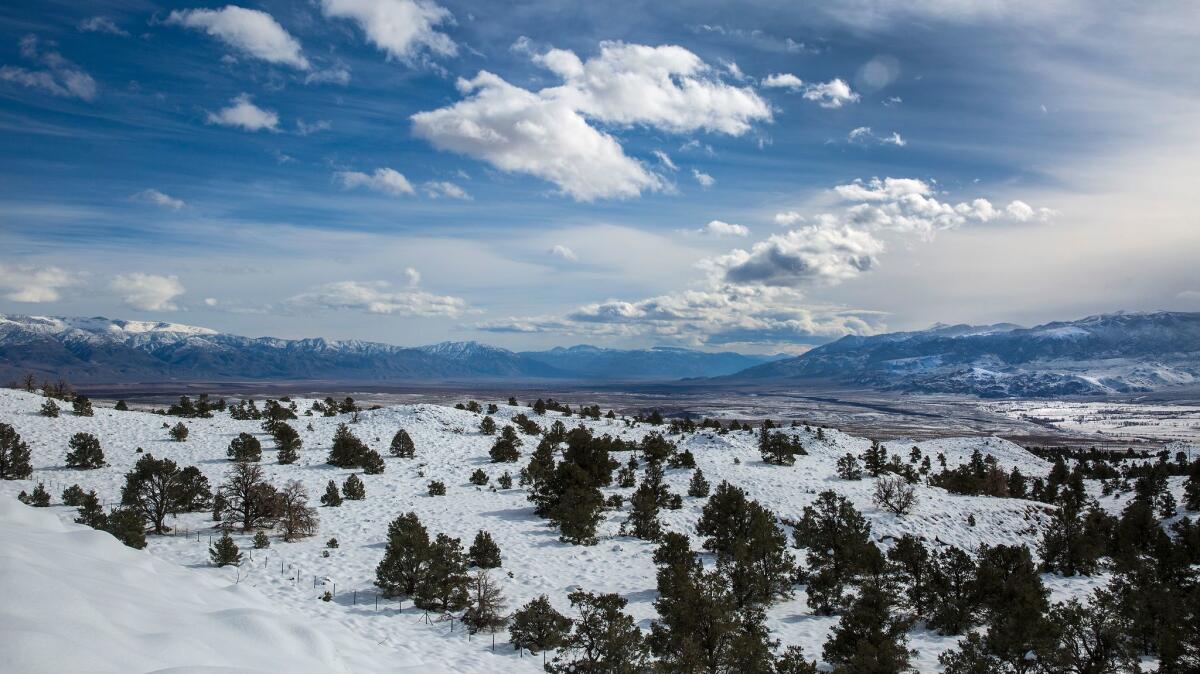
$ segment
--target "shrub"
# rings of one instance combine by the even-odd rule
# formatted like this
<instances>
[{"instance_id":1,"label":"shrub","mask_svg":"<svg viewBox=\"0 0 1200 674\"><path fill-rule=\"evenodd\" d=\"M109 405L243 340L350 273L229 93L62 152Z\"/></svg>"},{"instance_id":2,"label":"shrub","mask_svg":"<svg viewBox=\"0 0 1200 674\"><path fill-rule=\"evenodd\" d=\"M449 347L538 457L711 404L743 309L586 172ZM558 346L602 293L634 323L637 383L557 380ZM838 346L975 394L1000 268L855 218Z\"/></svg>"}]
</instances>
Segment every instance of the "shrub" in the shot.
<instances>
[{"instance_id":1,"label":"shrub","mask_svg":"<svg viewBox=\"0 0 1200 674\"><path fill-rule=\"evenodd\" d=\"M179 422L169 430L169 434L172 439L177 442L184 442L187 440L189 433L188 427L181 422Z\"/></svg>"},{"instance_id":2,"label":"shrub","mask_svg":"<svg viewBox=\"0 0 1200 674\"><path fill-rule=\"evenodd\" d=\"M262 531L258 531L255 535L253 541L253 545L255 549L264 549L269 547L270 543L269 539L266 533Z\"/></svg>"},{"instance_id":3,"label":"shrub","mask_svg":"<svg viewBox=\"0 0 1200 674\"><path fill-rule=\"evenodd\" d=\"M96 469L105 466L104 455L98 439L93 434L80 432L73 435L69 443L70 450L66 457L66 467L81 469Z\"/></svg>"},{"instance_id":4,"label":"shrub","mask_svg":"<svg viewBox=\"0 0 1200 674\"><path fill-rule=\"evenodd\" d=\"M486 485L489 481L489 476L481 469L476 469L471 475L469 479L469 483L479 486Z\"/></svg>"},{"instance_id":5,"label":"shrub","mask_svg":"<svg viewBox=\"0 0 1200 674\"><path fill-rule=\"evenodd\" d=\"M428 486L428 496L442 496L446 494L446 488L443 482L435 480L430 482Z\"/></svg>"},{"instance_id":6,"label":"shrub","mask_svg":"<svg viewBox=\"0 0 1200 674\"><path fill-rule=\"evenodd\" d=\"M345 481L342 486L342 494L345 499L350 500L361 500L366 498L365 484L357 474L351 474Z\"/></svg>"},{"instance_id":7,"label":"shrub","mask_svg":"<svg viewBox=\"0 0 1200 674\"><path fill-rule=\"evenodd\" d=\"M903 516L909 513L916 503L917 499L914 487L906 482L903 478L896 476L885 476L877 479L874 492L873 499L876 505L889 511L898 516Z\"/></svg>"}]
</instances>

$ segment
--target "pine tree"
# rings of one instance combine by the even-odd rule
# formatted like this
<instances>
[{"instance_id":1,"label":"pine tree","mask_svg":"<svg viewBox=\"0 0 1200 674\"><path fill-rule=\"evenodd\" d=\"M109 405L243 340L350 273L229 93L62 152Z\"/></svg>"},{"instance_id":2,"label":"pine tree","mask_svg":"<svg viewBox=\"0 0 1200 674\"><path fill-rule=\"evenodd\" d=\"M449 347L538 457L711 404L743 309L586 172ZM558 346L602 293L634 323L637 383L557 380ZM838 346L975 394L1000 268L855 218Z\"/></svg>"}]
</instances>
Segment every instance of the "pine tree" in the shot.
<instances>
[{"instance_id":1,"label":"pine tree","mask_svg":"<svg viewBox=\"0 0 1200 674\"><path fill-rule=\"evenodd\" d=\"M710 492L710 486L701 469L697 468L693 473L692 477L689 483L688 494L689 497L703 498L708 497Z\"/></svg>"},{"instance_id":2,"label":"pine tree","mask_svg":"<svg viewBox=\"0 0 1200 674\"><path fill-rule=\"evenodd\" d=\"M350 500L363 500L366 496L365 484L357 474L351 474L344 482L342 486L342 494L345 499Z\"/></svg>"},{"instance_id":3,"label":"pine tree","mask_svg":"<svg viewBox=\"0 0 1200 674\"><path fill-rule=\"evenodd\" d=\"M1200 458L1191 463L1188 472L1188 476L1184 488L1184 507L1191 511L1200 511Z\"/></svg>"},{"instance_id":4,"label":"pine tree","mask_svg":"<svg viewBox=\"0 0 1200 674\"><path fill-rule=\"evenodd\" d=\"M169 430L169 434L172 440L179 442L185 442L189 434L189 428L181 422L179 422Z\"/></svg>"},{"instance_id":5,"label":"pine tree","mask_svg":"<svg viewBox=\"0 0 1200 674\"><path fill-rule=\"evenodd\" d=\"M396 518L388 527L388 540L383 558L376 570L376 585L382 589L386 596L413 596L426 573L430 555L430 542L427 530L420 522L416 514L411 512Z\"/></svg>"},{"instance_id":6,"label":"pine tree","mask_svg":"<svg viewBox=\"0 0 1200 674\"><path fill-rule=\"evenodd\" d=\"M51 495L42 483L38 483L33 490L23 501L34 507L48 507L51 500ZM22 490L21 495L26 494Z\"/></svg>"},{"instance_id":7,"label":"pine tree","mask_svg":"<svg viewBox=\"0 0 1200 674\"><path fill-rule=\"evenodd\" d=\"M623 532L627 531L630 535L644 540L653 541L658 539L662 533L662 528L658 518L659 506L658 499L660 486L649 480L644 480L631 497L631 512L622 527ZM647 472L659 466L652 463L647 468Z\"/></svg>"},{"instance_id":8,"label":"pine tree","mask_svg":"<svg viewBox=\"0 0 1200 674\"><path fill-rule=\"evenodd\" d=\"M548 517L560 527L560 538L564 541L577 544L592 545L596 542L595 530L600 520L603 507L603 496L599 489L591 484L591 479L585 470L576 464L564 461L556 467L552 488L557 496Z\"/></svg>"},{"instance_id":9,"label":"pine tree","mask_svg":"<svg viewBox=\"0 0 1200 674\"><path fill-rule=\"evenodd\" d=\"M878 440L872 440L871 445L863 454L863 463L865 468L871 477L878 477L883 471L887 464L887 451Z\"/></svg>"},{"instance_id":10,"label":"pine tree","mask_svg":"<svg viewBox=\"0 0 1200 674\"><path fill-rule=\"evenodd\" d=\"M360 467L364 455L367 450L366 445L352 433L346 423L341 423L338 427L333 438L331 450L327 459L327 463L344 468Z\"/></svg>"},{"instance_id":11,"label":"pine tree","mask_svg":"<svg viewBox=\"0 0 1200 674\"><path fill-rule=\"evenodd\" d=\"M894 610L887 590L876 583L866 583L832 632L823 649L824 659L835 666L834 671L849 674L862 674L909 671L911 655L907 647L907 632L911 622Z\"/></svg>"},{"instance_id":12,"label":"pine tree","mask_svg":"<svg viewBox=\"0 0 1200 674\"><path fill-rule=\"evenodd\" d=\"M459 539L451 537L440 532L429 547L428 554L428 562L420 582L416 588L414 602L423 609L450 612L460 610L466 606L468 597L467 592L468 579L466 558Z\"/></svg>"},{"instance_id":13,"label":"pine tree","mask_svg":"<svg viewBox=\"0 0 1200 674\"><path fill-rule=\"evenodd\" d=\"M68 468L85 469L96 469L105 466L104 455L98 440L93 434L81 432L73 435L69 442L70 450L66 457L66 464Z\"/></svg>"},{"instance_id":14,"label":"pine tree","mask_svg":"<svg viewBox=\"0 0 1200 674\"><path fill-rule=\"evenodd\" d=\"M841 609L845 604L845 586L856 579L865 569L872 557L879 555L878 551L870 541L870 525L848 500L831 491L827 491L820 494L813 504L804 508L802 517L793 530L794 543L797 548L807 549L807 559L809 570L808 603L819 614L828 615Z\"/></svg>"},{"instance_id":15,"label":"pine tree","mask_svg":"<svg viewBox=\"0 0 1200 674\"><path fill-rule=\"evenodd\" d=\"M1086 606L1075 599L1051 607L1048 624L1054 626L1054 642L1037 654L1043 670L1051 672L1110 673L1139 671L1137 653L1128 635L1128 625L1117 609L1113 597L1103 590L1097 590Z\"/></svg>"},{"instance_id":16,"label":"pine tree","mask_svg":"<svg viewBox=\"0 0 1200 674\"><path fill-rule=\"evenodd\" d=\"M74 484L63 490L61 498L63 505L74 507L80 506L85 495L84 491L78 484Z\"/></svg>"},{"instance_id":17,"label":"pine tree","mask_svg":"<svg viewBox=\"0 0 1200 674\"><path fill-rule=\"evenodd\" d=\"M470 575L468 579L466 607L462 617L463 622L473 634L485 630L494 630L503 626L508 621L502 614L505 603L501 588L485 569L481 569Z\"/></svg>"},{"instance_id":18,"label":"pine tree","mask_svg":"<svg viewBox=\"0 0 1200 674\"><path fill-rule=\"evenodd\" d=\"M404 458L412 458L415 454L415 446L410 436L404 429L400 429L395 434L390 445L390 451L393 456Z\"/></svg>"},{"instance_id":19,"label":"pine tree","mask_svg":"<svg viewBox=\"0 0 1200 674\"><path fill-rule=\"evenodd\" d=\"M489 455L493 463L504 462L514 462L519 460L520 454L518 448L522 443L513 430L513 426L506 426L489 451Z\"/></svg>"},{"instance_id":20,"label":"pine tree","mask_svg":"<svg viewBox=\"0 0 1200 674\"><path fill-rule=\"evenodd\" d=\"M546 595L542 595L523 606L513 614L509 630L510 640L515 648L528 650L535 653L558 649L564 644L572 624L571 620L554 609Z\"/></svg>"},{"instance_id":21,"label":"pine tree","mask_svg":"<svg viewBox=\"0 0 1200 674\"><path fill-rule=\"evenodd\" d=\"M51 418L57 418L60 414L60 409L56 403L50 399L46 399L39 410L40 416Z\"/></svg>"},{"instance_id":22,"label":"pine tree","mask_svg":"<svg viewBox=\"0 0 1200 674\"><path fill-rule=\"evenodd\" d=\"M321 497L320 501L322 505L330 507L336 507L342 505L342 497L335 480L330 480L327 485L325 493Z\"/></svg>"},{"instance_id":23,"label":"pine tree","mask_svg":"<svg viewBox=\"0 0 1200 674\"><path fill-rule=\"evenodd\" d=\"M925 617L929 615L931 592L932 559L929 551L918 537L905 533L897 540L892 548L887 554L890 570L902 588L905 607L915 616Z\"/></svg>"},{"instance_id":24,"label":"pine tree","mask_svg":"<svg viewBox=\"0 0 1200 674\"><path fill-rule=\"evenodd\" d=\"M1097 567L1099 558L1104 551L1102 541L1095 538L1087 529L1078 507L1072 500L1060 506L1054 513L1049 526L1046 530L1040 544L1039 550L1043 570L1054 572L1064 576L1072 576L1076 574L1091 575Z\"/></svg>"},{"instance_id":25,"label":"pine tree","mask_svg":"<svg viewBox=\"0 0 1200 674\"><path fill-rule=\"evenodd\" d=\"M485 435L491 435L495 434L497 428L494 419L490 416L485 416L480 423L480 432Z\"/></svg>"},{"instance_id":26,"label":"pine tree","mask_svg":"<svg viewBox=\"0 0 1200 674\"><path fill-rule=\"evenodd\" d=\"M19 479L28 479L32 473L31 454L28 446L11 425L0 423L0 479L10 480Z\"/></svg>"},{"instance_id":27,"label":"pine tree","mask_svg":"<svg viewBox=\"0 0 1200 674\"><path fill-rule=\"evenodd\" d=\"M786 648L784 652L776 659L774 666L775 674L818 674L817 661L811 661L806 658L801 647L794 645Z\"/></svg>"},{"instance_id":28,"label":"pine tree","mask_svg":"<svg viewBox=\"0 0 1200 674\"><path fill-rule=\"evenodd\" d=\"M211 563L215 566L221 567L229 565L240 566L242 560L242 556L237 545L226 531L209 549L210 559Z\"/></svg>"},{"instance_id":29,"label":"pine tree","mask_svg":"<svg viewBox=\"0 0 1200 674\"><path fill-rule=\"evenodd\" d=\"M145 523L141 515L133 509L123 507L115 510L106 517L105 529L125 545L135 549L141 549L146 548Z\"/></svg>"},{"instance_id":30,"label":"pine tree","mask_svg":"<svg viewBox=\"0 0 1200 674\"><path fill-rule=\"evenodd\" d=\"M562 674L578 672L639 672L648 666L647 647L643 636L632 617L622 612L628 601L616 594L596 594L576 590L567 597L580 614L564 644L565 653L554 659L546 668L549 672Z\"/></svg>"},{"instance_id":31,"label":"pine tree","mask_svg":"<svg viewBox=\"0 0 1200 674\"><path fill-rule=\"evenodd\" d=\"M1051 634L1046 618L1048 593L1041 581L1028 549L1024 546L998 546L981 548L979 559L976 586L986 619L987 631L984 641L988 651L1019 674L1031 671L1034 666L1026 657L1030 651L1038 651L1047 647L1047 640Z\"/></svg>"},{"instance_id":32,"label":"pine tree","mask_svg":"<svg viewBox=\"0 0 1200 674\"><path fill-rule=\"evenodd\" d=\"M468 554L470 565L484 569L499 568L502 564L500 549L488 531L479 530L469 549Z\"/></svg>"},{"instance_id":33,"label":"pine tree","mask_svg":"<svg viewBox=\"0 0 1200 674\"><path fill-rule=\"evenodd\" d=\"M386 466L383 457L376 451L372 449L368 449L362 454L361 464L364 474L373 475L382 474L385 470Z\"/></svg>"},{"instance_id":34,"label":"pine tree","mask_svg":"<svg viewBox=\"0 0 1200 674\"><path fill-rule=\"evenodd\" d=\"M723 481L704 506L697 528L697 533L706 537L703 547L716 555L718 569L729 580L731 589L739 607L767 604L776 598L790 596L794 566L786 550L786 540L776 523L775 515L755 501L747 499L744 491Z\"/></svg>"},{"instance_id":35,"label":"pine tree","mask_svg":"<svg viewBox=\"0 0 1200 674\"><path fill-rule=\"evenodd\" d=\"M837 460L836 465L837 474L841 479L849 481L861 480L862 476L862 472L857 459L853 454L848 453Z\"/></svg>"},{"instance_id":36,"label":"pine tree","mask_svg":"<svg viewBox=\"0 0 1200 674\"><path fill-rule=\"evenodd\" d=\"M513 483L513 479L511 474L506 470L497 480L498 486L502 489L508 489L512 488Z\"/></svg>"},{"instance_id":37,"label":"pine tree","mask_svg":"<svg viewBox=\"0 0 1200 674\"><path fill-rule=\"evenodd\" d=\"M75 520L76 523L83 524L95 529L106 529L107 517L96 493L94 490L83 495L78 504L78 516Z\"/></svg>"},{"instance_id":38,"label":"pine tree","mask_svg":"<svg viewBox=\"0 0 1200 674\"><path fill-rule=\"evenodd\" d=\"M290 424L279 422L275 424L272 435L277 451L277 460L282 465L289 465L295 463L298 459L298 453L303 444L298 432Z\"/></svg>"},{"instance_id":39,"label":"pine tree","mask_svg":"<svg viewBox=\"0 0 1200 674\"><path fill-rule=\"evenodd\" d=\"M975 559L959 548L951 546L931 556L929 587L930 591L930 604L928 620L929 627L944 635L957 635L972 626L978 602L975 584L977 571Z\"/></svg>"},{"instance_id":40,"label":"pine tree","mask_svg":"<svg viewBox=\"0 0 1200 674\"><path fill-rule=\"evenodd\" d=\"M265 549L269 547L270 543L269 539L266 533L260 530L255 535L253 539L253 547L256 549Z\"/></svg>"},{"instance_id":41,"label":"pine tree","mask_svg":"<svg viewBox=\"0 0 1200 674\"><path fill-rule=\"evenodd\" d=\"M481 469L476 469L469 478L469 482L474 485L483 486L489 482L489 476Z\"/></svg>"},{"instance_id":42,"label":"pine tree","mask_svg":"<svg viewBox=\"0 0 1200 674\"><path fill-rule=\"evenodd\" d=\"M248 433L242 432L235 438L230 443L227 453L228 458L232 461L239 462L258 462L261 458L261 445L258 439Z\"/></svg>"},{"instance_id":43,"label":"pine tree","mask_svg":"<svg viewBox=\"0 0 1200 674\"><path fill-rule=\"evenodd\" d=\"M72 402L74 415L82 417L92 417L94 413L92 405L89 399L85 396L77 395Z\"/></svg>"},{"instance_id":44,"label":"pine tree","mask_svg":"<svg viewBox=\"0 0 1200 674\"><path fill-rule=\"evenodd\" d=\"M446 487L443 481L435 480L428 483L427 492L430 497L443 496L446 494Z\"/></svg>"},{"instance_id":45,"label":"pine tree","mask_svg":"<svg viewBox=\"0 0 1200 674\"><path fill-rule=\"evenodd\" d=\"M148 522L152 525L155 534L165 534L171 530L164 524L168 516L185 510L185 505L182 501L182 473L171 459L156 459L150 454L145 454L138 459L131 471L125 474L125 483L121 491L121 504L136 511Z\"/></svg>"},{"instance_id":46,"label":"pine tree","mask_svg":"<svg viewBox=\"0 0 1200 674\"><path fill-rule=\"evenodd\" d=\"M114 407L114 410L119 411L128 411L129 409L127 403L123 400L118 400Z\"/></svg>"}]
</instances>

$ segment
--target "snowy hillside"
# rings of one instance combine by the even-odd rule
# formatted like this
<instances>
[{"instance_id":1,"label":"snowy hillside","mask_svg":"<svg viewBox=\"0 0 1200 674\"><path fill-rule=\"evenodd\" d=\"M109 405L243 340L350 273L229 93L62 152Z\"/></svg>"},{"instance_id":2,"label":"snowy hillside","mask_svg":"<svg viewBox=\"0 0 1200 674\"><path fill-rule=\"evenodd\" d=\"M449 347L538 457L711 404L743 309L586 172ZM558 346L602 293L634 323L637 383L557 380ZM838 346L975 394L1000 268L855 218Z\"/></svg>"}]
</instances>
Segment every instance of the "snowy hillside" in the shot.
<instances>
[{"instance_id":1,"label":"snowy hillside","mask_svg":"<svg viewBox=\"0 0 1200 674\"><path fill-rule=\"evenodd\" d=\"M337 622L373 644L402 653L388 657L390 664L421 663L420 672L440 667L457 672L540 671L540 659L520 658L500 631L494 653L490 637L468 640L460 625L424 622L422 611L386 598L376 606L375 568L382 557L388 523L398 515L414 510L432 535L443 532L469 543L479 529L490 531L503 552L501 583L510 610L544 593L560 611L571 614L566 596L573 588L618 593L630 601L627 610L645 630L655 616L654 544L618 534L629 507L604 513L597 546L574 546L559 541L556 529L534 515L524 488L494 490L468 484L469 473L481 467L494 483L504 470L516 475L535 443L527 437L519 464L490 464L487 452L494 438L478 433L480 414L433 405L407 405L362 412L352 432L385 455L391 435L403 427L416 443L415 459L387 457L384 474L363 476L367 499L319 509L320 529L315 536L288 543L273 535L270 549L253 551L240 570L240 586L225 592L255 607L265 603L304 617L309 631ZM97 406L94 417L40 417L41 396L6 390L0 392L0 421L13 425L33 450L34 480L0 481L6 539L21 538L23 559L35 555L63 557L54 564L89 566L86 559L52 553L69 538L83 549L74 554L114 559L91 569L83 578L113 578L127 584L158 582L149 569L163 576L198 575L194 583L218 588L233 581L236 571L208 567L208 543L213 525L209 513L189 513L168 522L181 535L149 537L148 554L118 549L105 535L74 529L46 533L45 520L15 506L10 497L42 480L52 489L52 512L69 521L76 509L58 505L62 488L77 483L110 504L118 500L123 477L140 455L137 450L198 467L215 486L230 467L225 451L238 432L254 433L264 444L262 467L270 482L302 481L315 504L329 479L340 483L353 472L325 464L333 431L350 417L302 416L292 423L304 441L298 462L280 466L258 421L235 421L227 415L184 421L191 431L186 443L169 441L163 422L177 420L137 411L121 412ZM836 477L834 461L847 452L861 454L870 441L827 430L823 441L801 428L785 431L799 436L809 453L791 466L766 465L760 458L754 433L689 433L680 442L714 485L728 479L783 518L794 518L825 489L847 496L872 524L873 538L886 549L894 537L910 532L932 545L950 544L969 549L983 543L1034 544L1048 518L1049 506L1025 500L952 495L939 488L917 486L919 500L912 513L902 518L880 510L871 500L872 480L845 481ZM903 456L914 443L929 455L944 454L950 466L965 462L975 448L1028 475L1045 475L1049 464L1011 443L997 438L958 438L915 443L889 442L886 446ZM798 644L815 656L838 617L813 616L801 591L768 609L768 626L783 645ZM68 438L83 430L99 437L108 466L90 471L64 469ZM335 658L326 645L285 621L264 637L265 628L250 618L229 625L257 638L292 639L307 644L304 657ZM910 635L920 671L935 671L937 654L958 641L921 628ZM665 529L690 534L697 550L701 543L694 531L705 499L685 497L683 509L660 511ZM598 432L638 439L652 427L604 419L582 422ZM1087 592L1096 580L1055 578L1051 585L1057 596ZM184 595L190 607L184 620L212 620L199 617L217 610L195 591ZM666 481L673 493L686 493L691 469L667 469ZM55 641L30 641L27 652L31 663ZM446 482L446 497L427 496L426 487L432 479ZM526 408L501 407L495 418L501 424ZM136 634L143 623L129 622L108 629ZM245 554L252 548L249 535L233 535ZM192 569L166 571L161 558ZM336 536L341 546L327 552L324 541ZM628 497L633 490L614 487L603 491ZM155 590L146 594L174 598L177 591ZM31 571L17 580L6 571L5 582L24 583ZM346 658L349 646L340 641L335 653ZM63 608L46 605L42 620ZM335 594L332 603L318 599L327 589ZM194 645L197 660L207 657L201 645ZM103 594L85 597L97 607ZM298 401L301 412L312 402Z\"/></svg>"}]
</instances>

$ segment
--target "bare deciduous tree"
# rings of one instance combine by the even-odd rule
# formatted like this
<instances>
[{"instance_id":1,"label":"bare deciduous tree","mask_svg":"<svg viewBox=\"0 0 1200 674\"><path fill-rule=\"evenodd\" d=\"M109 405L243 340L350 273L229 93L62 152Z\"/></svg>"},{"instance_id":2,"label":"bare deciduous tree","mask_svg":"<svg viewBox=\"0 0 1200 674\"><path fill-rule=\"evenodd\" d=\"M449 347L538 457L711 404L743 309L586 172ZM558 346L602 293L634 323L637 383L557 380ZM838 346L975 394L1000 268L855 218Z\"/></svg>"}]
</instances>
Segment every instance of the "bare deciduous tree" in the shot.
<instances>
[{"instance_id":1,"label":"bare deciduous tree","mask_svg":"<svg viewBox=\"0 0 1200 674\"><path fill-rule=\"evenodd\" d=\"M226 473L226 482L220 487L226 501L225 515L225 526L241 525L243 531L248 531L256 526L271 525L276 517L278 495L275 487L264 481L261 467L256 464L247 462L239 462Z\"/></svg>"},{"instance_id":2,"label":"bare deciduous tree","mask_svg":"<svg viewBox=\"0 0 1200 674\"><path fill-rule=\"evenodd\" d=\"M468 605L463 615L463 621L473 633L489 629L495 629L504 625L508 621L501 613L504 608L505 601L500 586L486 569L480 569L471 576L468 588Z\"/></svg>"},{"instance_id":3,"label":"bare deciduous tree","mask_svg":"<svg viewBox=\"0 0 1200 674\"><path fill-rule=\"evenodd\" d=\"M917 498L914 487L898 476L882 476L875 483L874 501L877 505L899 516L907 515L916 504Z\"/></svg>"},{"instance_id":4,"label":"bare deciduous tree","mask_svg":"<svg viewBox=\"0 0 1200 674\"><path fill-rule=\"evenodd\" d=\"M316 509L307 505L309 496L302 484L298 481L292 480L279 493L277 501L277 509L280 525L283 530L283 537L285 541L291 541L298 537L313 535L317 530L319 521Z\"/></svg>"}]
</instances>

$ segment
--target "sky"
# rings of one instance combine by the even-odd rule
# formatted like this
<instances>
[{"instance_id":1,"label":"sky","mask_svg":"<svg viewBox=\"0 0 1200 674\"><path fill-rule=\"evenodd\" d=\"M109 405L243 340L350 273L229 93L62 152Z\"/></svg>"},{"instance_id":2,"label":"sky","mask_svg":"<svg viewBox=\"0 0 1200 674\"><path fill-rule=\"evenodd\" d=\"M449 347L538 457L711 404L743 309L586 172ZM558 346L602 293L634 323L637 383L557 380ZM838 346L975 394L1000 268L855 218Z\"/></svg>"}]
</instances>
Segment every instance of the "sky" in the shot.
<instances>
[{"instance_id":1,"label":"sky","mask_svg":"<svg viewBox=\"0 0 1200 674\"><path fill-rule=\"evenodd\" d=\"M20 0L0 6L0 312L171 321L253 336L364 339L406 345L473 339L519 350L585 343L624 348L663 345L762 353L797 352L838 338L952 323L1040 323L1120 310L1200 310L1200 126L1200 4L1175 0L1148 3L1084 0L606 3L329 0L220 4Z\"/></svg>"}]
</instances>

